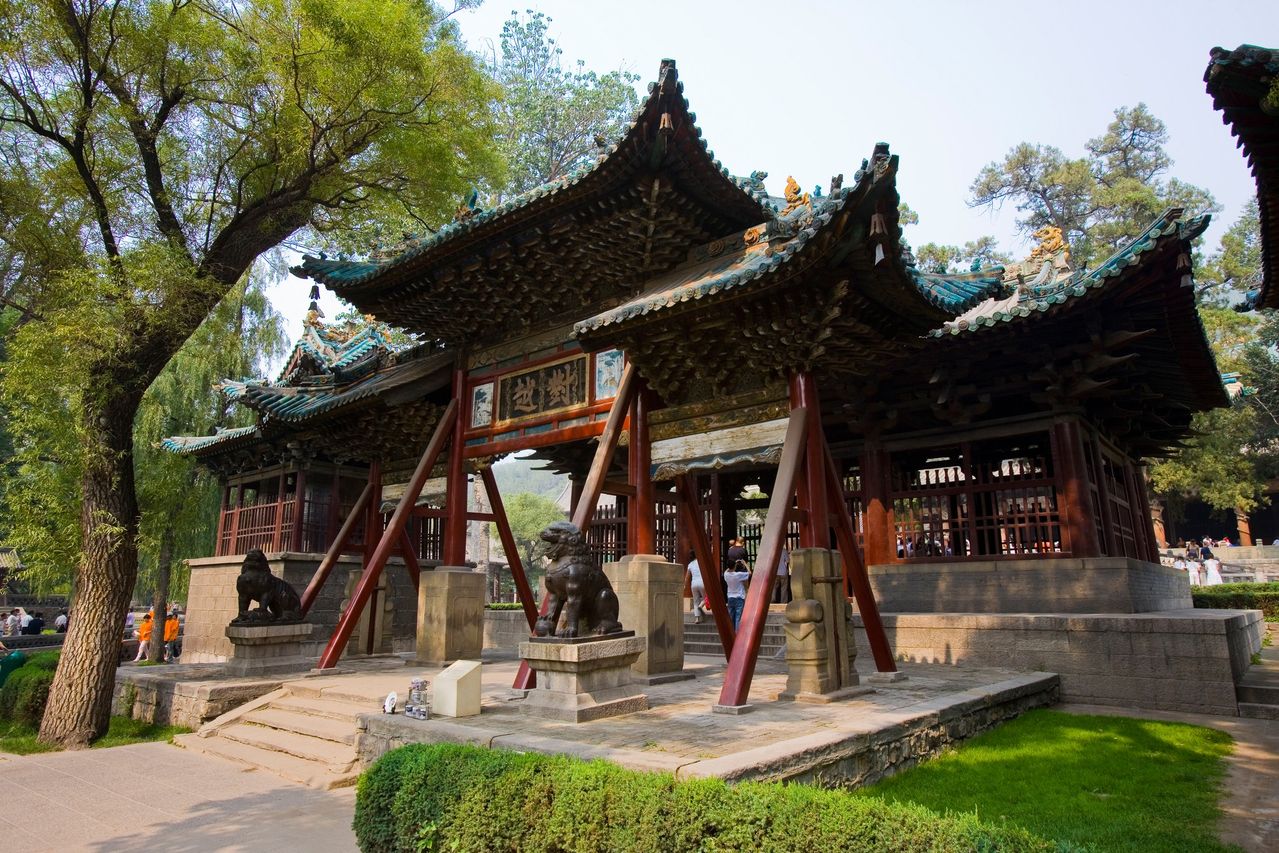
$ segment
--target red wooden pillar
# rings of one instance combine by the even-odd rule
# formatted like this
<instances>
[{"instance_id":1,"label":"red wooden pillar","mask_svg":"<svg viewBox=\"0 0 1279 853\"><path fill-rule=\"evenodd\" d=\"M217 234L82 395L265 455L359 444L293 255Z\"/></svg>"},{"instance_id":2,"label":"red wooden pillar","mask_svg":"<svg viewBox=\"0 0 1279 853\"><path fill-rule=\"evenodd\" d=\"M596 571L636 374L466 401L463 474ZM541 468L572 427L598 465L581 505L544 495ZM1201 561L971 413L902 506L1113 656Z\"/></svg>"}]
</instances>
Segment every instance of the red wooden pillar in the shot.
<instances>
[{"instance_id":1,"label":"red wooden pillar","mask_svg":"<svg viewBox=\"0 0 1279 853\"><path fill-rule=\"evenodd\" d=\"M896 558L895 535L892 528L891 499L888 455L877 438L867 437L861 461L864 505L864 534L865 562L868 566L893 562Z\"/></svg>"},{"instance_id":2,"label":"red wooden pillar","mask_svg":"<svg viewBox=\"0 0 1279 853\"><path fill-rule=\"evenodd\" d=\"M635 495L628 503L628 523L627 554L654 554L656 546L655 490L651 477L651 444L648 420L652 405L652 394L640 379L638 388L630 407L630 428L628 452L628 481L635 489Z\"/></svg>"},{"instance_id":3,"label":"red wooden pillar","mask_svg":"<svg viewBox=\"0 0 1279 853\"><path fill-rule=\"evenodd\" d=\"M791 408L806 408L809 412L806 443L809 450L805 457L805 463L798 493L798 506L807 516L800 528L800 547L830 549L830 523L826 473L822 456L817 450L825 446L815 377L809 372L805 371L789 376Z\"/></svg>"},{"instance_id":4,"label":"red wooden pillar","mask_svg":"<svg viewBox=\"0 0 1279 853\"><path fill-rule=\"evenodd\" d=\"M442 561L445 566L463 566L466 556L467 511L468 491L464 460L464 435L466 418L460 416L455 419L447 471L446 512ZM453 399L461 406L465 383L465 372L460 368L455 370L453 381Z\"/></svg>"},{"instance_id":5,"label":"red wooden pillar","mask_svg":"<svg viewBox=\"0 0 1279 853\"><path fill-rule=\"evenodd\" d=\"M1102 556L1093 498L1077 425L1073 422L1060 422L1054 425L1055 444L1061 454L1058 463L1058 479L1062 488L1065 520L1069 530L1069 538L1072 557L1093 557Z\"/></svg>"},{"instance_id":6,"label":"red wooden pillar","mask_svg":"<svg viewBox=\"0 0 1279 853\"><path fill-rule=\"evenodd\" d=\"M1139 553L1139 558L1151 562L1159 562L1158 547L1155 536L1145 480L1143 471L1133 462L1129 462L1125 465L1133 503L1134 527L1137 534Z\"/></svg>"},{"instance_id":7,"label":"red wooden pillar","mask_svg":"<svg viewBox=\"0 0 1279 853\"><path fill-rule=\"evenodd\" d=\"M323 546L327 549L333 542L342 523L341 512L341 465L334 465L328 510L323 542Z\"/></svg>"},{"instance_id":8,"label":"red wooden pillar","mask_svg":"<svg viewBox=\"0 0 1279 853\"><path fill-rule=\"evenodd\" d=\"M241 483L236 486L236 501L231 520L228 554L238 554L238 538L240 518L244 497L244 484Z\"/></svg>"},{"instance_id":9,"label":"red wooden pillar","mask_svg":"<svg viewBox=\"0 0 1279 853\"><path fill-rule=\"evenodd\" d=\"M730 660L735 641L734 633L718 571L718 559L713 552L702 524L702 516L695 476L686 474L677 479L676 484L679 513L684 520L700 570L706 595L726 659Z\"/></svg>"},{"instance_id":10,"label":"red wooden pillar","mask_svg":"<svg viewBox=\"0 0 1279 853\"><path fill-rule=\"evenodd\" d=\"M780 554L784 545L787 523L796 477L804 463L808 416L818 414L803 408L792 409L771 495L754 577L748 590L745 605L719 698L719 705L729 707L745 705L748 695L764 629Z\"/></svg>"},{"instance_id":11,"label":"red wooden pillar","mask_svg":"<svg viewBox=\"0 0 1279 853\"><path fill-rule=\"evenodd\" d=\"M302 549L303 525L306 507L306 471L303 463L299 463L295 482L294 511L289 538L288 550L299 553Z\"/></svg>"},{"instance_id":12,"label":"red wooden pillar","mask_svg":"<svg viewBox=\"0 0 1279 853\"><path fill-rule=\"evenodd\" d=\"M381 511L382 493L380 466L380 458L374 458L370 464L369 478L372 489L366 513L365 528L366 532L363 553L363 565L366 570L371 564L382 535L382 515ZM368 603L369 607L369 618L365 654L372 654L377 628L378 605L376 583L370 590Z\"/></svg>"},{"instance_id":13,"label":"red wooden pillar","mask_svg":"<svg viewBox=\"0 0 1279 853\"><path fill-rule=\"evenodd\" d=\"M222 556L230 552L223 545L223 536L227 529L228 515L230 508L230 500L231 488L228 484L223 486L222 495L214 547L213 551L216 556Z\"/></svg>"}]
</instances>

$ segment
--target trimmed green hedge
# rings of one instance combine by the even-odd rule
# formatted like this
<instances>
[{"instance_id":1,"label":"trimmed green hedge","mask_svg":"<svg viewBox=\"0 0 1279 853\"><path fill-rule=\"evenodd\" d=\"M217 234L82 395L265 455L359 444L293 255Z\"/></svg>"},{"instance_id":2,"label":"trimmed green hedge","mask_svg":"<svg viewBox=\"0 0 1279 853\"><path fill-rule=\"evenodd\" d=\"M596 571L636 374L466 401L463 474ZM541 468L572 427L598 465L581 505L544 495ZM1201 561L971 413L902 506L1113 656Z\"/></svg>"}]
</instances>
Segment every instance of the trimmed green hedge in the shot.
<instances>
[{"instance_id":1,"label":"trimmed green hedge","mask_svg":"<svg viewBox=\"0 0 1279 853\"><path fill-rule=\"evenodd\" d=\"M1200 586L1192 587L1192 597L1195 608L1216 609L1254 609L1263 611L1265 621L1279 621L1279 582L1267 583L1231 583L1212 586Z\"/></svg>"},{"instance_id":2,"label":"trimmed green hedge","mask_svg":"<svg viewBox=\"0 0 1279 853\"><path fill-rule=\"evenodd\" d=\"M1021 830L984 825L973 815L939 815L927 809L802 785L747 783L731 786L714 779L675 782L670 775L630 771L602 761L584 762L561 756L509 752L450 744L415 744L389 752L359 779L354 825L357 840L363 853L398 853L402 851L560 851L564 853L690 851L853 850L902 851L1053 851L1057 846Z\"/></svg>"},{"instance_id":3,"label":"trimmed green hedge","mask_svg":"<svg viewBox=\"0 0 1279 853\"><path fill-rule=\"evenodd\" d=\"M523 608L522 604L517 602L499 602L495 603L490 603L486 605L486 609L493 610L501 610L505 611L510 610L522 610Z\"/></svg>"},{"instance_id":4,"label":"trimmed green hedge","mask_svg":"<svg viewBox=\"0 0 1279 853\"><path fill-rule=\"evenodd\" d=\"M8 720L38 727L42 719L54 673L52 669L33 665L29 662L11 674L0 691L0 720Z\"/></svg>"}]
</instances>

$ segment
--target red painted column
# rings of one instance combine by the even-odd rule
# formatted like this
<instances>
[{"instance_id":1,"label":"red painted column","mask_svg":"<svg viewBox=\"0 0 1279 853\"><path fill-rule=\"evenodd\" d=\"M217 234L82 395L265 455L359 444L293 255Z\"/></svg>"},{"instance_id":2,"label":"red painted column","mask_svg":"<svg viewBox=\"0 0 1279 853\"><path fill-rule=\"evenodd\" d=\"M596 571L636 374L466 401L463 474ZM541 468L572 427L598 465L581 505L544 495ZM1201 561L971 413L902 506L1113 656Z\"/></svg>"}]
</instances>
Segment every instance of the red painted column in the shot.
<instances>
[{"instance_id":1,"label":"red painted column","mask_svg":"<svg viewBox=\"0 0 1279 853\"><path fill-rule=\"evenodd\" d=\"M463 566L466 556L466 520L468 493L466 474L464 464L464 436L466 418L460 415L455 420L447 470L446 515L442 561L445 566ZM453 398L461 408L465 382L465 372L460 368L455 370L453 381Z\"/></svg>"},{"instance_id":2,"label":"red painted column","mask_svg":"<svg viewBox=\"0 0 1279 853\"><path fill-rule=\"evenodd\" d=\"M307 489L305 463L299 462L295 485L294 512L289 537L288 550L298 553L302 548L303 525L306 507L306 487Z\"/></svg>"},{"instance_id":3,"label":"red painted column","mask_svg":"<svg viewBox=\"0 0 1279 853\"><path fill-rule=\"evenodd\" d=\"M655 554L656 536L655 490L651 477L651 443L648 419L652 406L652 394L641 379L630 410L630 430L628 452L628 480L636 491L634 498L628 501L628 554Z\"/></svg>"},{"instance_id":4,"label":"red painted column","mask_svg":"<svg viewBox=\"0 0 1279 853\"><path fill-rule=\"evenodd\" d=\"M215 556L222 556L230 552L223 547L223 536L227 528L228 514L230 506L230 485L223 484L222 497L217 528L215 535L215 542L213 552Z\"/></svg>"},{"instance_id":5,"label":"red painted column","mask_svg":"<svg viewBox=\"0 0 1279 853\"><path fill-rule=\"evenodd\" d=\"M806 511L806 519L800 528L800 546L830 549L830 521L824 462L821 453L814 450L825 447L816 382L811 372L805 371L791 375L789 382L792 408L806 408L809 412L806 443L809 451L806 455L798 496L799 509Z\"/></svg>"},{"instance_id":6,"label":"red painted column","mask_svg":"<svg viewBox=\"0 0 1279 853\"><path fill-rule=\"evenodd\" d=\"M865 563L869 565L880 565L893 562L896 558L895 537L892 525L888 454L883 449L877 438L867 437L861 459L864 502L864 529Z\"/></svg>"}]
</instances>

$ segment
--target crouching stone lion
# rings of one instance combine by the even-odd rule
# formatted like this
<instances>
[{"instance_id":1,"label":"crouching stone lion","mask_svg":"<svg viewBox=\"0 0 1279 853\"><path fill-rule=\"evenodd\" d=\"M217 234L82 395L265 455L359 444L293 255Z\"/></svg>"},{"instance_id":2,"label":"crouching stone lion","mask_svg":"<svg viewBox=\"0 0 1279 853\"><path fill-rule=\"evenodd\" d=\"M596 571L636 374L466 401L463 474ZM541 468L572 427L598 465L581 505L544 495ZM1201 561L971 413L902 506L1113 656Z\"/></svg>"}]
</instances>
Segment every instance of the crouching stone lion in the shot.
<instances>
[{"instance_id":1,"label":"crouching stone lion","mask_svg":"<svg viewBox=\"0 0 1279 853\"><path fill-rule=\"evenodd\" d=\"M552 564L545 577L548 605L545 615L539 618L535 626L535 635L543 637L553 634L563 638L575 638L582 629L585 634L602 635L620 632L623 628L618 619L618 599L606 575L593 561L584 535L573 523L558 520L541 531L540 537L547 546L544 553ZM556 632L562 610L565 616L564 627Z\"/></svg>"},{"instance_id":2,"label":"crouching stone lion","mask_svg":"<svg viewBox=\"0 0 1279 853\"><path fill-rule=\"evenodd\" d=\"M236 585L238 596L239 612L231 624L235 625L298 622L302 620L300 597L291 585L272 574L264 554L260 549L253 549L246 554ZM250 611L250 604L255 600L259 602L259 608Z\"/></svg>"}]
</instances>

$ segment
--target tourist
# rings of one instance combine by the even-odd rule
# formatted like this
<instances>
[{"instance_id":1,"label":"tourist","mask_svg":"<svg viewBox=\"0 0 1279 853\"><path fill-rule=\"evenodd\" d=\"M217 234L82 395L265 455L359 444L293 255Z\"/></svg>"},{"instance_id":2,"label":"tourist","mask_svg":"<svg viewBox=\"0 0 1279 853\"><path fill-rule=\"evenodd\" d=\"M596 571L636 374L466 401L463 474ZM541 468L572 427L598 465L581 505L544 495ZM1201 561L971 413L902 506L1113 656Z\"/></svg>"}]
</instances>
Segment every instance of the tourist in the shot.
<instances>
[{"instance_id":1,"label":"tourist","mask_svg":"<svg viewBox=\"0 0 1279 853\"><path fill-rule=\"evenodd\" d=\"M1188 561L1197 561L1200 556L1200 546L1193 540L1186 540L1185 545L1186 557Z\"/></svg>"},{"instance_id":2,"label":"tourist","mask_svg":"<svg viewBox=\"0 0 1279 853\"><path fill-rule=\"evenodd\" d=\"M54 628L57 633L66 633L68 626L68 617L67 612L64 608L55 619L54 622Z\"/></svg>"},{"instance_id":3,"label":"tourist","mask_svg":"<svg viewBox=\"0 0 1279 853\"><path fill-rule=\"evenodd\" d=\"M745 564L749 567L748 554L745 547L743 538L740 536L732 540L726 556L728 567L736 569L736 565L739 561Z\"/></svg>"},{"instance_id":4,"label":"tourist","mask_svg":"<svg viewBox=\"0 0 1279 853\"><path fill-rule=\"evenodd\" d=\"M165 622L163 632L163 636L165 657L169 658L173 656L172 652L175 641L177 640L180 629L180 622L177 609L174 606Z\"/></svg>"},{"instance_id":5,"label":"tourist","mask_svg":"<svg viewBox=\"0 0 1279 853\"><path fill-rule=\"evenodd\" d=\"M773 603L788 604L792 599L790 586L789 567L789 551L783 547L779 560L773 598Z\"/></svg>"},{"instance_id":6,"label":"tourist","mask_svg":"<svg viewBox=\"0 0 1279 853\"><path fill-rule=\"evenodd\" d=\"M148 642L150 641L153 632L152 619L152 614L149 612L144 616L142 621L134 632L134 636L139 640L138 651L133 662L138 662L146 655Z\"/></svg>"},{"instance_id":7,"label":"tourist","mask_svg":"<svg viewBox=\"0 0 1279 853\"><path fill-rule=\"evenodd\" d=\"M32 614L23 628L22 632L27 635L37 636L42 633L45 624L43 618L42 612L37 611Z\"/></svg>"},{"instance_id":8,"label":"tourist","mask_svg":"<svg viewBox=\"0 0 1279 853\"><path fill-rule=\"evenodd\" d=\"M3 619L3 632L5 636L15 636L19 634L20 626L20 612L18 608L13 608L7 618Z\"/></svg>"},{"instance_id":9,"label":"tourist","mask_svg":"<svg viewBox=\"0 0 1279 853\"><path fill-rule=\"evenodd\" d=\"M1204 563L1205 574L1204 585L1209 586L1222 584L1223 580L1220 570L1221 566L1220 561L1214 556L1209 554Z\"/></svg>"},{"instance_id":10,"label":"tourist","mask_svg":"<svg viewBox=\"0 0 1279 853\"><path fill-rule=\"evenodd\" d=\"M1218 540L1217 545L1220 547L1231 547L1232 543L1229 537L1223 537L1222 539Z\"/></svg>"},{"instance_id":11,"label":"tourist","mask_svg":"<svg viewBox=\"0 0 1279 853\"><path fill-rule=\"evenodd\" d=\"M1186 566L1189 579L1190 585L1194 586L1201 585L1202 581L1201 570L1201 565L1197 559L1188 559Z\"/></svg>"},{"instance_id":12,"label":"tourist","mask_svg":"<svg viewBox=\"0 0 1279 853\"><path fill-rule=\"evenodd\" d=\"M687 575L690 585L692 597L693 611L695 615L695 623L700 623L704 614L705 598L705 590L699 563L694 552L689 552L690 561L687 566Z\"/></svg>"},{"instance_id":13,"label":"tourist","mask_svg":"<svg viewBox=\"0 0 1279 853\"><path fill-rule=\"evenodd\" d=\"M746 583L750 577L749 568L744 560L737 559L732 568L725 571L723 576L727 586L726 598L728 611L735 633L738 628L744 607L746 595Z\"/></svg>"}]
</instances>

